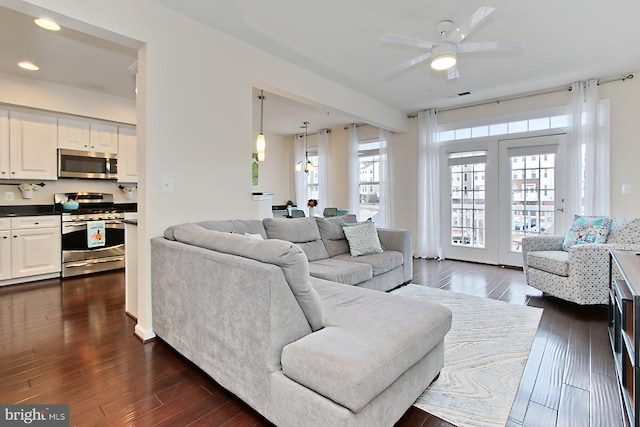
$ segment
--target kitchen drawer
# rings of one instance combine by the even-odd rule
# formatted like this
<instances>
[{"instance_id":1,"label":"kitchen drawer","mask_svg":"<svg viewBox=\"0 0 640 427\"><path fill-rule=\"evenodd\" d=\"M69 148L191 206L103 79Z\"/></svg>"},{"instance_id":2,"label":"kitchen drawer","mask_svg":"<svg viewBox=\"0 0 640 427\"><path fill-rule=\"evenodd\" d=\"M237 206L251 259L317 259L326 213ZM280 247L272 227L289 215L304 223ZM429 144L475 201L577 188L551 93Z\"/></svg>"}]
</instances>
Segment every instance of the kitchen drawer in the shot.
<instances>
[{"instance_id":1,"label":"kitchen drawer","mask_svg":"<svg viewBox=\"0 0 640 427\"><path fill-rule=\"evenodd\" d=\"M14 230L25 229L61 227L61 215L45 215L43 216L35 216L15 217L11 218L11 229Z\"/></svg>"},{"instance_id":2,"label":"kitchen drawer","mask_svg":"<svg viewBox=\"0 0 640 427\"><path fill-rule=\"evenodd\" d=\"M11 219L9 218L0 218L0 231L9 230L10 230L11 226Z\"/></svg>"}]
</instances>

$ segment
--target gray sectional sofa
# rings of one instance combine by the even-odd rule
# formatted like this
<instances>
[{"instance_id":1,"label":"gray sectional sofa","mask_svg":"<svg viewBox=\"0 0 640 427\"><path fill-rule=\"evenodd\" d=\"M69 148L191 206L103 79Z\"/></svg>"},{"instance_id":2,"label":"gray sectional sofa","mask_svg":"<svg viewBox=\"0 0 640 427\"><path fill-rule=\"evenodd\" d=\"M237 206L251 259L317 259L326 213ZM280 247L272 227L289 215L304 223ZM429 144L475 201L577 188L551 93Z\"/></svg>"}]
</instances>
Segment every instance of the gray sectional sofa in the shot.
<instances>
[{"instance_id":1,"label":"gray sectional sofa","mask_svg":"<svg viewBox=\"0 0 640 427\"><path fill-rule=\"evenodd\" d=\"M383 289L397 286L405 281L404 269L406 253L391 250L404 241L389 229L379 233L387 252L400 252L403 263L388 260L385 268L375 256L368 262L347 258L339 247L344 245L333 225L356 218L330 219L301 218L274 220L211 221L169 227L163 237L152 238L152 310L154 330L159 337L252 407L278 426L392 426L438 374L444 363L444 337L451 327L451 312L442 306L365 288ZM361 273L349 274L346 263L369 265L371 278L361 281L356 279ZM317 275L331 276L356 283L347 284L310 276L312 268ZM310 221L327 227L318 239ZM257 233L267 240L255 240ZM297 242L281 239L286 235Z\"/></svg>"}]
</instances>

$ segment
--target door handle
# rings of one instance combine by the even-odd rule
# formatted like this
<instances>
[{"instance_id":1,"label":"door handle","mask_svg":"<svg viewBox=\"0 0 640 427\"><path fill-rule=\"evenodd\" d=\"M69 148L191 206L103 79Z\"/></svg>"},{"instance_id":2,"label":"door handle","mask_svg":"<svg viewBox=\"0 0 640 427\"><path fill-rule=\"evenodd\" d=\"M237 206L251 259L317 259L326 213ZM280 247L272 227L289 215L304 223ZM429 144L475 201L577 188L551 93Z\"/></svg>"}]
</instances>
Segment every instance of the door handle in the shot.
<instances>
[{"instance_id":1,"label":"door handle","mask_svg":"<svg viewBox=\"0 0 640 427\"><path fill-rule=\"evenodd\" d=\"M556 208L556 211L563 212L564 212L564 208Z\"/></svg>"}]
</instances>

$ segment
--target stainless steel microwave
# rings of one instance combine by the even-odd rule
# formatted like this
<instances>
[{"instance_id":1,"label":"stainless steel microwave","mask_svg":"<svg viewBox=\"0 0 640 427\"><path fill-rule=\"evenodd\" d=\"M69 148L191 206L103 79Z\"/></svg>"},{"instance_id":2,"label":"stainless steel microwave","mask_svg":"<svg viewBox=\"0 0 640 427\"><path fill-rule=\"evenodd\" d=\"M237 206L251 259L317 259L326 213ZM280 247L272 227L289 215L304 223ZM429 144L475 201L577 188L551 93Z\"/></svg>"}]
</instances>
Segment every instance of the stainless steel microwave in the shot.
<instances>
[{"instance_id":1,"label":"stainless steel microwave","mask_svg":"<svg viewBox=\"0 0 640 427\"><path fill-rule=\"evenodd\" d=\"M117 154L109 153L89 152L76 150L62 149L58 149L58 177L65 178L111 179L117 179Z\"/></svg>"}]
</instances>

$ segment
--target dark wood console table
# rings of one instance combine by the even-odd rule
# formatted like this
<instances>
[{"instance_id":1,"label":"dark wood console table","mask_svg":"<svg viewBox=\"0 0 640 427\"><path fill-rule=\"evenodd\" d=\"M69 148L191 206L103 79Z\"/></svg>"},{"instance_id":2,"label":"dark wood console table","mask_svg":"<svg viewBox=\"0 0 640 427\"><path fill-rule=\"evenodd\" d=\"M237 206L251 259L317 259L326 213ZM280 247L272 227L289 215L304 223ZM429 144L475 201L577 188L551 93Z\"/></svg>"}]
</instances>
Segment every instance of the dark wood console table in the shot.
<instances>
[{"instance_id":1,"label":"dark wood console table","mask_svg":"<svg viewBox=\"0 0 640 427\"><path fill-rule=\"evenodd\" d=\"M635 255L634 251L623 251L611 250L609 322L609 333L615 361L616 373L622 396L625 412L631 426L640 427L640 417L638 413L640 409L640 352L640 255Z\"/></svg>"}]
</instances>

